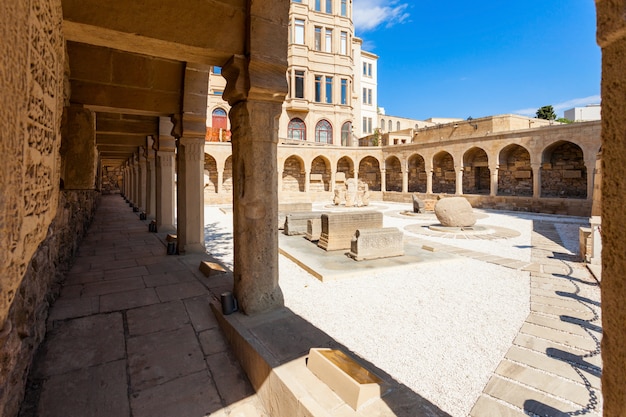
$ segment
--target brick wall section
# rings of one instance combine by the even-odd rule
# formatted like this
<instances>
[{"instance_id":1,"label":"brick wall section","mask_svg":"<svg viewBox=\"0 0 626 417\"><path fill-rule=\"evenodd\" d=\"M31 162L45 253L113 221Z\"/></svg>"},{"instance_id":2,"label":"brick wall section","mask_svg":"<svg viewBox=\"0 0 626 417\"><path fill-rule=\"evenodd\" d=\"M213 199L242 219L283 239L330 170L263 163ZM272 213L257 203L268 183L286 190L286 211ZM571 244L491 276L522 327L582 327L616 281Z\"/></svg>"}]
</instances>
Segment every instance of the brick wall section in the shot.
<instances>
[{"instance_id":1,"label":"brick wall section","mask_svg":"<svg viewBox=\"0 0 626 417\"><path fill-rule=\"evenodd\" d=\"M330 190L330 182L331 176L330 169L324 159L320 157L316 157L312 162L311 170L311 174L322 175L322 182L316 181L311 183L310 190L313 192L322 192Z\"/></svg>"},{"instance_id":2,"label":"brick wall section","mask_svg":"<svg viewBox=\"0 0 626 417\"><path fill-rule=\"evenodd\" d=\"M294 157L289 157L285 162L283 171L282 186L282 191L294 192L299 191L304 193L305 178L304 171L301 163L298 159Z\"/></svg>"},{"instance_id":3,"label":"brick wall section","mask_svg":"<svg viewBox=\"0 0 626 417\"><path fill-rule=\"evenodd\" d=\"M530 154L525 148L516 145L512 145L504 157L500 162L498 174L498 195L525 196L533 196L533 174L530 162Z\"/></svg>"},{"instance_id":4,"label":"brick wall section","mask_svg":"<svg viewBox=\"0 0 626 417\"><path fill-rule=\"evenodd\" d=\"M400 162L397 158L393 157L386 160L386 191L402 192L402 175Z\"/></svg>"},{"instance_id":5,"label":"brick wall section","mask_svg":"<svg viewBox=\"0 0 626 417\"><path fill-rule=\"evenodd\" d=\"M418 192L425 193L427 188L427 176L425 168L425 163L423 157L419 155L415 155L409 158L408 191L411 192Z\"/></svg>"},{"instance_id":6,"label":"brick wall section","mask_svg":"<svg viewBox=\"0 0 626 417\"><path fill-rule=\"evenodd\" d=\"M549 159L542 164L541 173L542 184L541 195L543 197L578 198L587 198L587 172L584 161L582 150L574 144L570 143L564 143L553 150Z\"/></svg>"},{"instance_id":7,"label":"brick wall section","mask_svg":"<svg viewBox=\"0 0 626 417\"><path fill-rule=\"evenodd\" d=\"M454 161L452 157L449 153L444 152L435 156L433 166L433 193L445 193L454 194L455 190L456 176L454 166Z\"/></svg>"},{"instance_id":8,"label":"brick wall section","mask_svg":"<svg viewBox=\"0 0 626 417\"><path fill-rule=\"evenodd\" d=\"M365 157L359 164L359 178L369 185L369 191L381 191L381 174L379 164L375 158L371 157Z\"/></svg>"}]
</instances>

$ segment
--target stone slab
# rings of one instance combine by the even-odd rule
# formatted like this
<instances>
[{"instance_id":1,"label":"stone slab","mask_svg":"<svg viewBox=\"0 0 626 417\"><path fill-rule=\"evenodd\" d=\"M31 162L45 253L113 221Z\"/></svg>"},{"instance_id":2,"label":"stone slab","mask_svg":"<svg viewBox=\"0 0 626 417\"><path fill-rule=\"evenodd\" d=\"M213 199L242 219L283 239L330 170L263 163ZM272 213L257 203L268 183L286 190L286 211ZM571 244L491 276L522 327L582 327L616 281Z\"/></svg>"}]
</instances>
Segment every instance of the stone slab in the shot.
<instances>
[{"instance_id":1,"label":"stone slab","mask_svg":"<svg viewBox=\"0 0 626 417\"><path fill-rule=\"evenodd\" d=\"M360 228L382 228L383 224L383 213L375 211L368 211L358 212L353 211L341 213L328 213L322 214L321 220L322 224L322 229L320 238L318 244L319 247L327 251L350 249L352 238L356 230Z\"/></svg>"},{"instance_id":2,"label":"stone slab","mask_svg":"<svg viewBox=\"0 0 626 417\"><path fill-rule=\"evenodd\" d=\"M130 310L126 313L127 318L128 330L130 336L134 336L156 332L174 330L187 324L190 322L185 306L181 301L171 301L173 302L161 303Z\"/></svg>"},{"instance_id":3,"label":"stone slab","mask_svg":"<svg viewBox=\"0 0 626 417\"><path fill-rule=\"evenodd\" d=\"M371 229L357 229L352 240L349 256L358 261L392 257L404 255L403 233L397 227L387 227L389 228Z\"/></svg>"},{"instance_id":4,"label":"stone slab","mask_svg":"<svg viewBox=\"0 0 626 417\"><path fill-rule=\"evenodd\" d=\"M473 407L470 413L470 417L483 417L487 416L510 417L525 417L528 415L520 409L509 405L505 405L501 402L496 401L492 396L481 395Z\"/></svg>"},{"instance_id":5,"label":"stone slab","mask_svg":"<svg viewBox=\"0 0 626 417\"><path fill-rule=\"evenodd\" d=\"M223 273L227 272L227 270L219 264L214 262L202 261L199 266L199 270L203 273L204 276L208 277L212 275Z\"/></svg>"},{"instance_id":6,"label":"stone slab","mask_svg":"<svg viewBox=\"0 0 626 417\"><path fill-rule=\"evenodd\" d=\"M158 303L159 299L153 288L145 288L142 289L117 293L100 296L100 312L106 312L119 311Z\"/></svg>"},{"instance_id":7,"label":"stone slab","mask_svg":"<svg viewBox=\"0 0 626 417\"><path fill-rule=\"evenodd\" d=\"M305 238L310 241L319 241L321 234L321 215L319 218L311 219L307 220L307 229L306 233Z\"/></svg>"},{"instance_id":8,"label":"stone slab","mask_svg":"<svg viewBox=\"0 0 626 417\"><path fill-rule=\"evenodd\" d=\"M307 364L307 368L312 372L323 382L327 385L355 410L358 410L364 404L375 399L380 398L383 390L382 383L382 379L367 369L353 358L347 355L341 349L328 349L312 348L309 353Z\"/></svg>"},{"instance_id":9,"label":"stone slab","mask_svg":"<svg viewBox=\"0 0 626 417\"><path fill-rule=\"evenodd\" d=\"M322 212L307 212L305 213L290 213L286 215L284 225L284 234L289 236L298 235L306 235L307 231L307 225L309 220L321 219Z\"/></svg>"}]
</instances>

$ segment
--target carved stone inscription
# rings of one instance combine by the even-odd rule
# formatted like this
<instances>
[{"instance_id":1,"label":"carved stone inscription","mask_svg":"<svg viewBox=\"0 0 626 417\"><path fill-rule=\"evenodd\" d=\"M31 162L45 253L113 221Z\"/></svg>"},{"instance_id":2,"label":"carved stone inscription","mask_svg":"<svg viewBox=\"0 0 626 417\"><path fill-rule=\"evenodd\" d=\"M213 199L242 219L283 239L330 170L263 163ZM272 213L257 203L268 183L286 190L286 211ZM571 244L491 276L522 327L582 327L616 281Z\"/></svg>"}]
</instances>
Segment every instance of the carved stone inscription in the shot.
<instances>
[{"instance_id":1,"label":"carved stone inscription","mask_svg":"<svg viewBox=\"0 0 626 417\"><path fill-rule=\"evenodd\" d=\"M321 219L322 225L322 229L319 241L318 246L328 251L333 250L350 249L351 245L351 240L356 230L360 228L382 228L383 222L383 216L381 212L371 211L365 212L328 213L322 215Z\"/></svg>"},{"instance_id":2,"label":"carved stone inscription","mask_svg":"<svg viewBox=\"0 0 626 417\"><path fill-rule=\"evenodd\" d=\"M351 250L349 255L357 261L368 259L373 259L400 256L404 255L403 238L403 233L398 229L393 226L388 228L372 229L358 229L351 241Z\"/></svg>"}]
</instances>

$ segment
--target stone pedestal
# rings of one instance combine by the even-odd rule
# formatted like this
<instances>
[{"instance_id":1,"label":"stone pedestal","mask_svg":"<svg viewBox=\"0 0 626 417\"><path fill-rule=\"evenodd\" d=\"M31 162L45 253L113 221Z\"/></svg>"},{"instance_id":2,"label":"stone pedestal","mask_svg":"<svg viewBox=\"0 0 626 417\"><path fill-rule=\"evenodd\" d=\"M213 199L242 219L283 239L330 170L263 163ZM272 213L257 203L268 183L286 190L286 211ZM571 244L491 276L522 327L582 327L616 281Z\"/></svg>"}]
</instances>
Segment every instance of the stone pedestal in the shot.
<instances>
[{"instance_id":1,"label":"stone pedestal","mask_svg":"<svg viewBox=\"0 0 626 417\"><path fill-rule=\"evenodd\" d=\"M202 253L206 251L204 244L204 200L203 196L204 176L204 137L181 137L178 142L178 151L177 160L178 164L177 189L177 224L178 250L179 254L188 253Z\"/></svg>"}]
</instances>

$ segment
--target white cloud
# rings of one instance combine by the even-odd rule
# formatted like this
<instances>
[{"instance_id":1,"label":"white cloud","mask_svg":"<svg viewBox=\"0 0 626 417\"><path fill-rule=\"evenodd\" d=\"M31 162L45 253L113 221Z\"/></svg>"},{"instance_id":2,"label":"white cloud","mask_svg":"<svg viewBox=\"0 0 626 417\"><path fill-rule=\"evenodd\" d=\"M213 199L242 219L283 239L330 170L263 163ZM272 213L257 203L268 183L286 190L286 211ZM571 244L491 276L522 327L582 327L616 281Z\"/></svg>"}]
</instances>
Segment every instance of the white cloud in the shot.
<instances>
[{"instance_id":1,"label":"white cloud","mask_svg":"<svg viewBox=\"0 0 626 417\"><path fill-rule=\"evenodd\" d=\"M565 110L575 107L579 107L584 106L590 104L598 104L602 101L600 95L588 96L590 97L577 98L569 100L556 104L552 104L554 110L557 115ZM549 105L547 104L543 104L536 107L523 109L515 110L511 113L518 114L533 117L535 117L537 109L538 109L544 105Z\"/></svg>"},{"instance_id":2,"label":"white cloud","mask_svg":"<svg viewBox=\"0 0 626 417\"><path fill-rule=\"evenodd\" d=\"M365 32L373 29L383 24L387 27L393 26L394 24L406 22L410 15L406 10L408 7L408 3L398 3L398 1L372 0L354 0L353 13L353 20L357 32Z\"/></svg>"}]
</instances>

